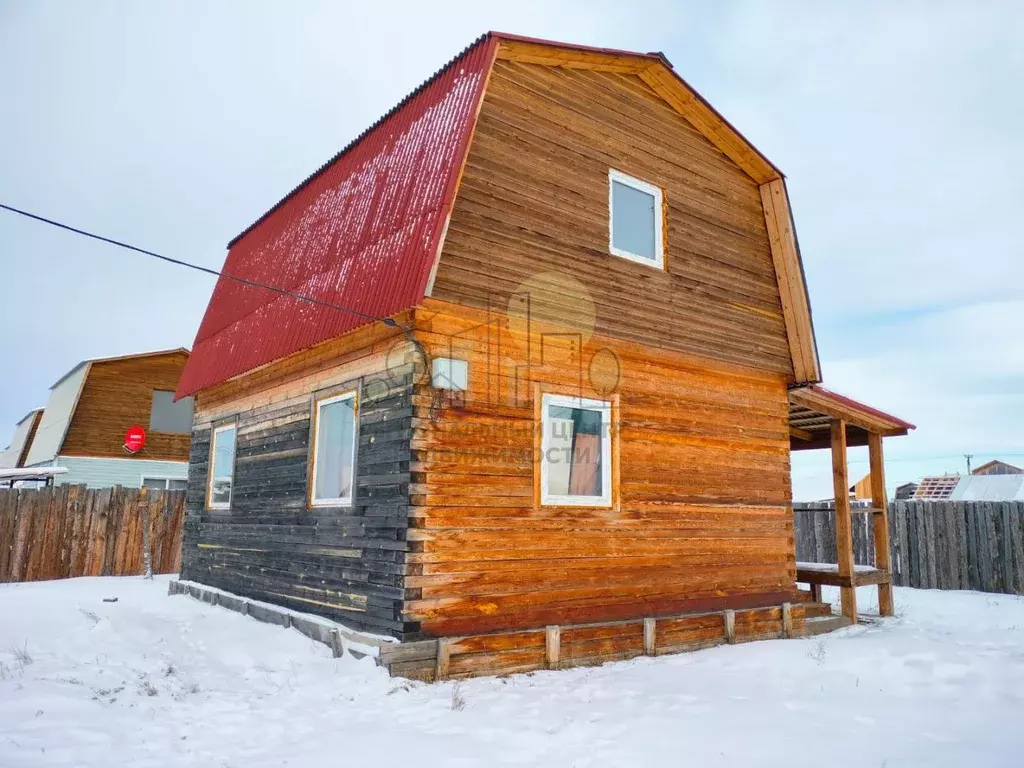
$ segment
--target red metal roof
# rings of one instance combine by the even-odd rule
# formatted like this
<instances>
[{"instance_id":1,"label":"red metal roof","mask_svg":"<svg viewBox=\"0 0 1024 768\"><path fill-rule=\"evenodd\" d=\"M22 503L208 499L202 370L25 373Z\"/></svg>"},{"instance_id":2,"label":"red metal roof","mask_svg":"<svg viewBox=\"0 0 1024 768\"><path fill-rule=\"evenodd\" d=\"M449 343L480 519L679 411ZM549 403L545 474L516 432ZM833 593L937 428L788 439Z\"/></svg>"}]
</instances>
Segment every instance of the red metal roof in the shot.
<instances>
[{"instance_id":1,"label":"red metal roof","mask_svg":"<svg viewBox=\"0 0 1024 768\"><path fill-rule=\"evenodd\" d=\"M497 44L497 37L488 34L475 42L230 243L223 273L306 296L320 303L313 303L219 277L176 393L181 398L364 325L371 318L384 318L417 305L423 298Z\"/></svg>"},{"instance_id":2,"label":"red metal roof","mask_svg":"<svg viewBox=\"0 0 1024 768\"><path fill-rule=\"evenodd\" d=\"M859 410L880 419L891 422L898 427L910 430L916 429L915 425L885 412L829 390L819 384L811 384L808 389L838 404L855 410Z\"/></svg>"}]
</instances>

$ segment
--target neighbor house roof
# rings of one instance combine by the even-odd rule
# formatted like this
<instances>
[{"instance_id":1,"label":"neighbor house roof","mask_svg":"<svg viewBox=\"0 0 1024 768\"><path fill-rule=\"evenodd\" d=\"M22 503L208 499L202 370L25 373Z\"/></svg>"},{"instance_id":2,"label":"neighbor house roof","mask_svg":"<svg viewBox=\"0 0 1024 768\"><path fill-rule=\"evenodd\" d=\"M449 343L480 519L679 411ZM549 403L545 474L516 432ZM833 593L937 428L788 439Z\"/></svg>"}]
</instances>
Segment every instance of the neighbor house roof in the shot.
<instances>
[{"instance_id":1,"label":"neighbor house roof","mask_svg":"<svg viewBox=\"0 0 1024 768\"><path fill-rule=\"evenodd\" d=\"M952 501L1024 501L1024 474L1004 474L1002 475L968 475L961 478L947 498Z\"/></svg>"},{"instance_id":2,"label":"neighbor house roof","mask_svg":"<svg viewBox=\"0 0 1024 768\"><path fill-rule=\"evenodd\" d=\"M1024 469L1000 460L994 459L983 464L974 469L972 475L998 474L1024 474Z\"/></svg>"},{"instance_id":3,"label":"neighbor house roof","mask_svg":"<svg viewBox=\"0 0 1024 768\"><path fill-rule=\"evenodd\" d=\"M177 391L178 397L191 394L419 304L428 293L491 69L496 57L524 63L596 69L637 75L760 186L796 382L815 382L821 378L803 271L782 173L671 69L669 61L660 53L636 53L551 42L492 32L480 38L339 152L230 242L223 273L214 289Z\"/></svg>"},{"instance_id":4,"label":"neighbor house roof","mask_svg":"<svg viewBox=\"0 0 1024 768\"><path fill-rule=\"evenodd\" d=\"M106 357L86 359L78 363L71 369L61 376L50 388L52 390L73 374L84 366L95 363L101 363L158 356L177 353L189 354L189 350L183 347L178 347L148 352Z\"/></svg>"}]
</instances>

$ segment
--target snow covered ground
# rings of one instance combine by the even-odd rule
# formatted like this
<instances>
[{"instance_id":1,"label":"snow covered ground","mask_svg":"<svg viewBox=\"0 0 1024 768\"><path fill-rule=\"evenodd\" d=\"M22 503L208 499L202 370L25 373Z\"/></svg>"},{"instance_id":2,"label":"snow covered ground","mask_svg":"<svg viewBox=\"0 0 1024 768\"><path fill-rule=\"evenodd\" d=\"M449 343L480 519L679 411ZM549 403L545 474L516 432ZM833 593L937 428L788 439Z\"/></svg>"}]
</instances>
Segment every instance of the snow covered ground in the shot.
<instances>
[{"instance_id":1,"label":"snow covered ground","mask_svg":"<svg viewBox=\"0 0 1024 768\"><path fill-rule=\"evenodd\" d=\"M584 669L430 685L391 680L369 660L331 659L328 650L298 634L181 596L166 597L167 577L148 582L137 578L101 578L0 586L0 766L208 766L236 768L271 766L447 766L806 766L1024 766L1024 598L973 593L897 589L897 617L875 626L862 626L814 639L763 642ZM875 590L863 590L861 607L869 608Z\"/></svg>"}]
</instances>

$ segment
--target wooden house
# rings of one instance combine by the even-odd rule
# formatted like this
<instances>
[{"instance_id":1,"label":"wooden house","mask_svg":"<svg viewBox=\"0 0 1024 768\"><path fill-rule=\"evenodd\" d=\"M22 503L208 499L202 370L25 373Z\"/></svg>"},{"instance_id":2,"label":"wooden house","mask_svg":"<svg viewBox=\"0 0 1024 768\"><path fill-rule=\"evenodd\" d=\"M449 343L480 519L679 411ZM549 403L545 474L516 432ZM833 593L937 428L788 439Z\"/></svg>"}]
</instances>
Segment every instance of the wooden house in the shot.
<instances>
[{"instance_id":1,"label":"wooden house","mask_svg":"<svg viewBox=\"0 0 1024 768\"><path fill-rule=\"evenodd\" d=\"M182 577L238 594L333 618L349 627L400 639L380 653L393 673L427 678L586 663L805 631L829 610L796 587L789 451L825 447L834 453L838 489L846 493L845 444L871 444L877 515L885 521L880 438L905 433L911 425L813 385L821 379L807 293L782 174L677 75L664 56L595 49L491 33L483 36L285 197L230 243L224 272L215 289L177 393L196 397ZM842 585L848 620L854 620L853 587L861 578L840 553L840 563L807 578Z\"/></svg>"},{"instance_id":2,"label":"wooden house","mask_svg":"<svg viewBox=\"0 0 1024 768\"><path fill-rule=\"evenodd\" d=\"M43 408L38 408L31 411L17 423L9 446L0 456L0 469L14 469L24 467L28 453L43 414Z\"/></svg>"},{"instance_id":3,"label":"wooden house","mask_svg":"<svg viewBox=\"0 0 1024 768\"><path fill-rule=\"evenodd\" d=\"M1017 475L1024 474L1024 469L1000 460L995 459L987 462L979 466L972 471L971 475Z\"/></svg>"},{"instance_id":4,"label":"wooden house","mask_svg":"<svg viewBox=\"0 0 1024 768\"><path fill-rule=\"evenodd\" d=\"M87 360L78 363L51 387L46 406L31 439L27 441L22 467L63 467L68 471L54 477L55 484L83 484L93 487L122 486L177 490L186 486L192 415L192 398L174 401L174 390L189 356L187 349L180 348L149 353ZM126 435L132 427L140 427L145 434L143 447L133 451L126 447Z\"/></svg>"}]
</instances>

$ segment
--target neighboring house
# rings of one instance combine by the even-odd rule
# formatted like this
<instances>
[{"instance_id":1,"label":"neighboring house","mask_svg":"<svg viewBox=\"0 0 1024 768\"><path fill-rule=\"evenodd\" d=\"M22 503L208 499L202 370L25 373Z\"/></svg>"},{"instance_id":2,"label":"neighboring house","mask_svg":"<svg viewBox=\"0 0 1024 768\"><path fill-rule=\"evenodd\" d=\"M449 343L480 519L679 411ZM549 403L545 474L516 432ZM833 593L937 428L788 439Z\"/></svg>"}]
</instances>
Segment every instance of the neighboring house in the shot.
<instances>
[{"instance_id":1,"label":"neighboring house","mask_svg":"<svg viewBox=\"0 0 1024 768\"><path fill-rule=\"evenodd\" d=\"M909 482L897 486L894 497L894 500L899 501L912 500L919 486L919 483Z\"/></svg>"},{"instance_id":2,"label":"neighboring house","mask_svg":"<svg viewBox=\"0 0 1024 768\"><path fill-rule=\"evenodd\" d=\"M1020 475L1024 474L1024 469L1015 466L999 460L993 460L981 465L972 471L971 475Z\"/></svg>"},{"instance_id":3,"label":"neighboring house","mask_svg":"<svg viewBox=\"0 0 1024 768\"><path fill-rule=\"evenodd\" d=\"M870 499L872 495L870 481L871 477L869 472L855 484L849 488L852 498L857 500Z\"/></svg>"},{"instance_id":4,"label":"neighboring house","mask_svg":"<svg viewBox=\"0 0 1024 768\"><path fill-rule=\"evenodd\" d=\"M411 642L426 638L463 638L453 653L476 647L474 662L450 660L452 673L519 669L631 655L650 645L680 649L721 639L727 609L749 633L780 631L779 604L811 599L797 588L790 489L790 450L832 447L838 488L847 488L846 445L870 445L876 489L882 487L881 440L913 426L814 385L821 377L807 296L782 174L676 75L662 55L590 49L491 33L478 40L230 243L224 273L298 294L301 298L223 278L216 285L177 393L196 396L182 577ZM439 676L448 670L447 646L435 641ZM840 569L845 609L855 576ZM593 622L625 622L626 629L594 629Z\"/></svg>"},{"instance_id":5,"label":"neighboring house","mask_svg":"<svg viewBox=\"0 0 1024 768\"><path fill-rule=\"evenodd\" d=\"M67 468L68 472L55 477L56 484L84 484L92 487L125 486L178 490L185 486L192 414L191 398L173 402L173 392L189 355L187 349L179 349L83 361L74 367L51 387L49 398L24 461L26 467L54 466ZM141 426L146 432L145 445L134 455L125 448L126 434L132 426Z\"/></svg>"},{"instance_id":6,"label":"neighboring house","mask_svg":"<svg viewBox=\"0 0 1024 768\"><path fill-rule=\"evenodd\" d=\"M13 469L25 466L26 459L43 414L43 409L39 408L31 411L17 423L11 443L8 447L0 456L0 469Z\"/></svg>"}]
</instances>

